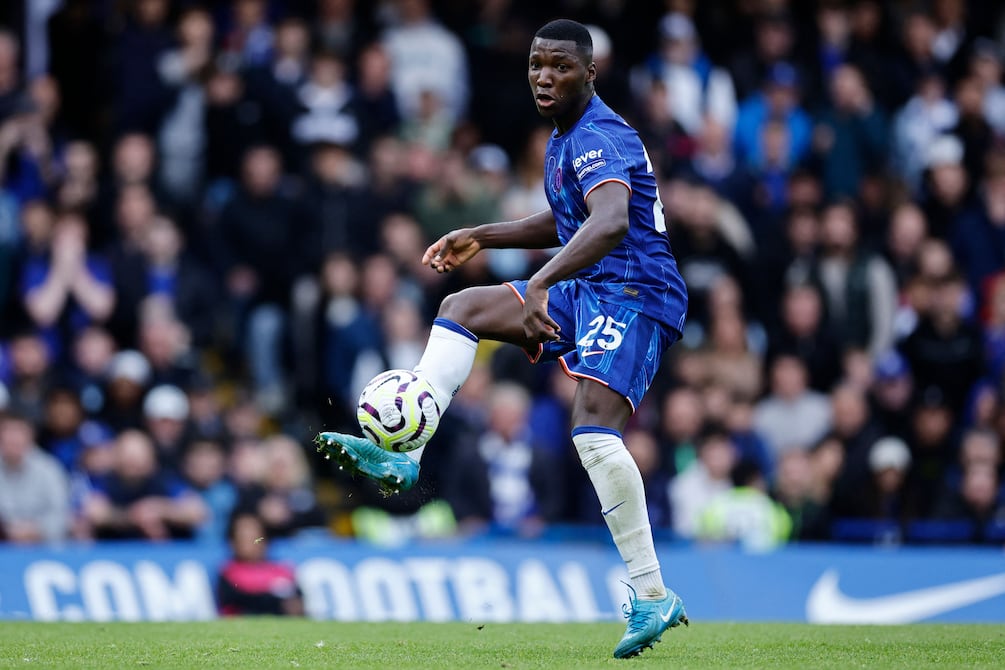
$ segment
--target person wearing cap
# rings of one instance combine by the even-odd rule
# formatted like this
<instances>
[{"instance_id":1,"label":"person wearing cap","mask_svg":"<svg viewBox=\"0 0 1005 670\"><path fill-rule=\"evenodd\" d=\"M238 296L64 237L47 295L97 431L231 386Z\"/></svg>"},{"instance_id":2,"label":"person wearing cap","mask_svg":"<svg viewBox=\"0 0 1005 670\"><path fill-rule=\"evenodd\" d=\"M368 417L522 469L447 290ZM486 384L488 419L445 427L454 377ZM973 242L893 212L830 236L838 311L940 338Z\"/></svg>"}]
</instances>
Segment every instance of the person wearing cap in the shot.
<instances>
[{"instance_id":1,"label":"person wearing cap","mask_svg":"<svg viewBox=\"0 0 1005 670\"><path fill-rule=\"evenodd\" d=\"M958 219L973 207L971 192L973 181L963 165L963 145L955 135L943 134L933 140L925 150L924 157L924 170L922 176L922 189L919 197L932 235L940 239L947 239L956 228Z\"/></svg>"},{"instance_id":2,"label":"person wearing cap","mask_svg":"<svg viewBox=\"0 0 1005 670\"><path fill-rule=\"evenodd\" d=\"M735 141L738 158L754 168L763 166L765 159L765 148L763 144L762 129L771 120L782 122L789 134L787 164L792 167L802 161L809 151L812 133L812 119L799 105L799 82L797 69L789 62L777 62L767 70L761 90L744 101L739 110L735 132Z\"/></svg>"},{"instance_id":3,"label":"person wearing cap","mask_svg":"<svg viewBox=\"0 0 1005 670\"><path fill-rule=\"evenodd\" d=\"M146 396L143 403L144 425L153 442L161 466L176 472L180 471L183 450L188 441L188 421L190 409L189 401L184 391L175 386L165 384L154 387Z\"/></svg>"},{"instance_id":4,"label":"person wearing cap","mask_svg":"<svg viewBox=\"0 0 1005 670\"><path fill-rule=\"evenodd\" d=\"M102 421L117 431L129 427L138 427L142 420L142 399L150 381L152 372L149 362L143 354L135 350L124 350L115 354L109 363L105 376L105 392L106 400L101 410L100 417Z\"/></svg>"},{"instance_id":5,"label":"person wearing cap","mask_svg":"<svg viewBox=\"0 0 1005 670\"><path fill-rule=\"evenodd\" d=\"M875 519L901 520L909 516L908 494L906 490L907 476L912 460L910 449L904 441L895 437L883 437L874 443L868 452L868 468L871 475L865 491L852 511L854 516Z\"/></svg>"},{"instance_id":6,"label":"person wearing cap","mask_svg":"<svg viewBox=\"0 0 1005 670\"><path fill-rule=\"evenodd\" d=\"M673 115L691 136L696 135L700 130L706 115L731 128L735 122L737 106L735 90L728 71L714 65L701 50L699 37L692 19L684 13L672 12L664 16L658 24L660 43L659 50L650 56L644 64L633 69L631 76L633 89L637 99L643 99L653 80L661 80L665 86L667 103Z\"/></svg>"},{"instance_id":7,"label":"person wearing cap","mask_svg":"<svg viewBox=\"0 0 1005 670\"><path fill-rule=\"evenodd\" d=\"M914 389L913 380L908 362L899 351L892 349L878 355L875 359L873 382L870 391L870 400L872 408L872 414L883 433L906 439L910 433L910 406Z\"/></svg>"}]
</instances>

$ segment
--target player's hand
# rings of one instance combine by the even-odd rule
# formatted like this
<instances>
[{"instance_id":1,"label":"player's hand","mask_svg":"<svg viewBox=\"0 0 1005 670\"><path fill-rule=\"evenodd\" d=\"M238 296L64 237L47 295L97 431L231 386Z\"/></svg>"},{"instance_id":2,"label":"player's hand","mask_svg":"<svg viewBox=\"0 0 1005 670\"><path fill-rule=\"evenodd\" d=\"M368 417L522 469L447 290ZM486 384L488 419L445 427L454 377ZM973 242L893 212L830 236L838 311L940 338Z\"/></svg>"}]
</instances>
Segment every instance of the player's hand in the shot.
<instances>
[{"instance_id":1,"label":"player's hand","mask_svg":"<svg viewBox=\"0 0 1005 670\"><path fill-rule=\"evenodd\" d=\"M462 265L478 253L481 248L480 244L473 235L473 229L461 229L453 231L442 237L430 246L425 252L422 258L422 263L429 266L440 273L448 272Z\"/></svg>"},{"instance_id":2,"label":"player's hand","mask_svg":"<svg viewBox=\"0 0 1005 670\"><path fill-rule=\"evenodd\" d=\"M548 289L531 281L527 286L525 293L525 300L523 314L523 324L526 337L533 342L541 342L556 341L560 339L558 324L548 315Z\"/></svg>"}]
</instances>

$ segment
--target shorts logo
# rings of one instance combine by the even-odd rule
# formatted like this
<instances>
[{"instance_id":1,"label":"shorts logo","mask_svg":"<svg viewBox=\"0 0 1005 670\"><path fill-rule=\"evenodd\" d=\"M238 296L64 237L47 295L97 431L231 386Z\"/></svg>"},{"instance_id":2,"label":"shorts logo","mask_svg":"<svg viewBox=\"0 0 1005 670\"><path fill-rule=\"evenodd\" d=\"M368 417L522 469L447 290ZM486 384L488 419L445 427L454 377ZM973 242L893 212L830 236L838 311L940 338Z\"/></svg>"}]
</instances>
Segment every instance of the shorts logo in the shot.
<instances>
[{"instance_id":1,"label":"shorts logo","mask_svg":"<svg viewBox=\"0 0 1005 670\"><path fill-rule=\"evenodd\" d=\"M560 193L562 186L562 171L555 156L553 155L548 157L546 171L546 175L549 181L552 191L556 194Z\"/></svg>"}]
</instances>

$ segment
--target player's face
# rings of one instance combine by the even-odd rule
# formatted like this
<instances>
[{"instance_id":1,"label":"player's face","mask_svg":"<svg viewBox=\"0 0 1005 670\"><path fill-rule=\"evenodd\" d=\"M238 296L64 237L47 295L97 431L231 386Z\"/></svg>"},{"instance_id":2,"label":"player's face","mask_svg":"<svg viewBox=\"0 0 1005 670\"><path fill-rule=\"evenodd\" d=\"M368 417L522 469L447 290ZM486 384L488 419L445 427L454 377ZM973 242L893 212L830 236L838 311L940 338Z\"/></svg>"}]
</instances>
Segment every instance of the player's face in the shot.
<instances>
[{"instance_id":1,"label":"player's face","mask_svg":"<svg viewBox=\"0 0 1005 670\"><path fill-rule=\"evenodd\" d=\"M566 40L554 40L535 38L532 44L529 57L528 78L539 114L547 118L560 118L581 109L592 92L587 85L595 79L596 72L594 63L585 64L580 56L575 42Z\"/></svg>"}]
</instances>

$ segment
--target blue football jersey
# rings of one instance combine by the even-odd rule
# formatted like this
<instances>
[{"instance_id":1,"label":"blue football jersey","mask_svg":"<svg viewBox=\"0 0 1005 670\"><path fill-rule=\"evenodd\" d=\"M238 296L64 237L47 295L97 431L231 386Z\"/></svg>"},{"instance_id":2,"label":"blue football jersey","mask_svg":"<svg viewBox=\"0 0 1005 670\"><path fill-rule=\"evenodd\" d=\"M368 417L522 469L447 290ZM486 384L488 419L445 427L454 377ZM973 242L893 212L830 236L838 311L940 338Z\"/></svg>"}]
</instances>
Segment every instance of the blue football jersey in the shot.
<instances>
[{"instance_id":1,"label":"blue football jersey","mask_svg":"<svg viewBox=\"0 0 1005 670\"><path fill-rule=\"evenodd\" d=\"M548 143L545 161L545 191L556 221L558 237L563 246L567 244L589 215L585 201L591 190L604 183L614 181L624 184L630 191L628 232L620 244L596 264L581 271L576 277L591 281L600 300L628 307L681 331L687 308L687 290L672 254L652 164L637 132L594 94L582 116L573 128L561 135L554 131Z\"/></svg>"}]
</instances>

